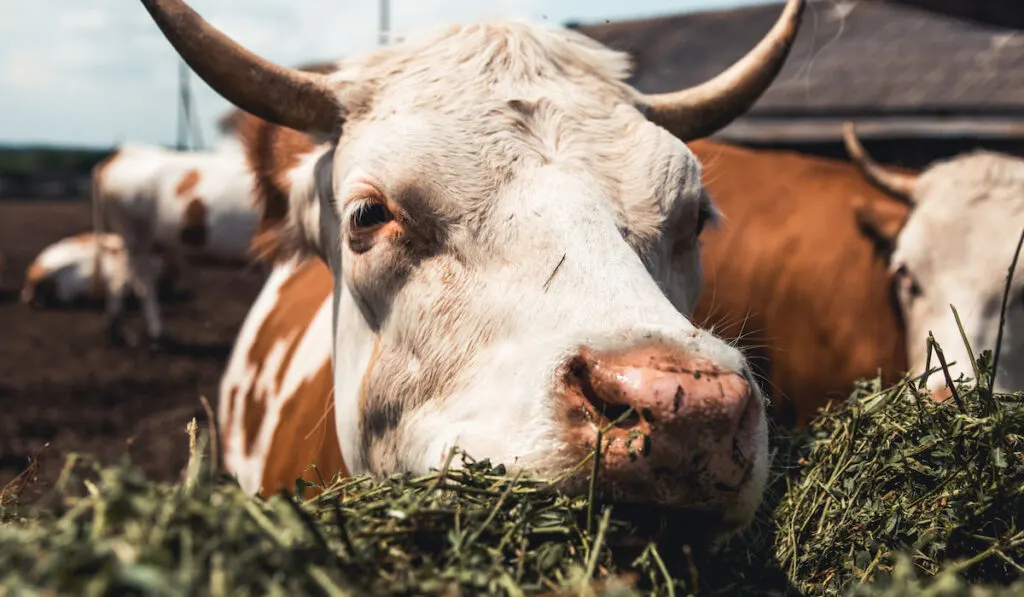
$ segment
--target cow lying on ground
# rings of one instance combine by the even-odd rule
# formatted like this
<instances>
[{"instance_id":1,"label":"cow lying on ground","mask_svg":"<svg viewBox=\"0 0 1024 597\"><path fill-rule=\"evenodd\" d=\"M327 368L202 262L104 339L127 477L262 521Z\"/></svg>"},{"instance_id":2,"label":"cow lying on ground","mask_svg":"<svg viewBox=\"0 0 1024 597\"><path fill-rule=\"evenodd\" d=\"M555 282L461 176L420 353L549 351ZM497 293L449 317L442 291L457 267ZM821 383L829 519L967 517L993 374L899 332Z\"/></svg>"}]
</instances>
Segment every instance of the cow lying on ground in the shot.
<instances>
[{"instance_id":1,"label":"cow lying on ground","mask_svg":"<svg viewBox=\"0 0 1024 597\"><path fill-rule=\"evenodd\" d=\"M454 445L478 457L547 476L567 472L563 486L570 491L587 491L587 468L568 471L593 451L599 429L606 430L599 486L606 499L693 508L717 535L726 535L749 522L762 495L767 473L767 433L762 398L740 351L687 320L701 289L698 235L716 212L701 183L700 164L683 142L711 134L750 107L778 73L796 33L804 2L789 0L778 23L748 56L711 82L674 93L646 96L627 86L628 58L574 31L514 23L460 25L343 61L332 75L312 74L273 65L239 47L178 0L142 0L167 37L198 75L235 105L269 122L313 135L319 144L310 148L274 127L258 135L266 143L246 150L264 170L256 175L282 191L264 196L262 246L281 257L316 256L329 266L318 297L309 279L268 285L251 314L261 321L249 346L241 335L228 370L240 360L238 379L225 379L224 403L241 402L239 422L225 425L229 452L234 428L271 428L254 447L263 459L262 473L244 475L246 490L269 492L292 485L267 471L302 472L306 464L303 450L330 434L339 442L335 471L362 473L423 472L441 465ZM334 419L335 433L283 437L273 431L277 421L295 421L295 412L315 412ZM289 324L306 308L317 310L307 329ZM321 378L290 374L321 370L326 353L334 356Z\"/></svg>"},{"instance_id":2,"label":"cow lying on ground","mask_svg":"<svg viewBox=\"0 0 1024 597\"><path fill-rule=\"evenodd\" d=\"M1024 220L1010 197L1024 197L1021 161L985 154L959 157L926 170L914 191L927 209L910 211L907 201L897 200L874 186L853 163L781 151L756 151L704 140L689 145L705 167L705 184L722 213L721 222L703 235L704 290L693 319L745 348L783 422L803 424L830 400L848 397L856 380L875 377L880 370L888 383L898 380L907 370L924 374L927 331L933 330L951 364L954 379L963 373L974 376L948 304L956 304L975 349L993 347L1004 276ZM1024 342L1024 305L1018 299L1011 306L997 387L1003 390L1022 389L1017 343ZM928 385L940 399L946 392L942 373L930 376ZM906 181L917 178L905 172L891 172L876 179ZM910 217L898 250L893 251L895 239ZM894 255L894 267L887 269L887 253ZM847 130L848 144L859 146Z\"/></svg>"},{"instance_id":3,"label":"cow lying on ground","mask_svg":"<svg viewBox=\"0 0 1024 597\"><path fill-rule=\"evenodd\" d=\"M151 345L159 346L163 332L156 287L161 259L182 270L185 256L199 256L217 261L242 263L249 259L249 248L259 215L252 203L252 178L241 151L180 152L143 144L127 144L97 165L93 172L93 197L97 234L108 228L123 238L126 254L128 284L117 285L107 296L106 321L108 339L120 344L124 301L129 285L140 300ZM104 276L101 262L94 270L98 279Z\"/></svg>"},{"instance_id":4,"label":"cow lying on ground","mask_svg":"<svg viewBox=\"0 0 1024 597\"><path fill-rule=\"evenodd\" d=\"M20 297L22 302L37 307L49 307L102 301L106 295L127 284L127 259L122 238L116 234L106 233L98 237L93 233L82 233L61 240L44 248L28 267ZM158 268L158 294L165 296L173 291L178 279L177 269L156 256ZM95 276L97 246L101 252L102 278Z\"/></svg>"}]
</instances>

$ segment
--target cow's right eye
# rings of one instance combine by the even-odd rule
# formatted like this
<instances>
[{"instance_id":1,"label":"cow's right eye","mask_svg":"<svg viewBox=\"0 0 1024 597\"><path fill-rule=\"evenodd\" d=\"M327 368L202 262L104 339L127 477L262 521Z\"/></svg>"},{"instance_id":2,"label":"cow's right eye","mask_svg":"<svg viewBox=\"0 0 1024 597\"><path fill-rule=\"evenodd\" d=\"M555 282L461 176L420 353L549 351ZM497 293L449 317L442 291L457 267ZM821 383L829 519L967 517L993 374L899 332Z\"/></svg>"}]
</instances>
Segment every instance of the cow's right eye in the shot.
<instances>
[{"instance_id":1,"label":"cow's right eye","mask_svg":"<svg viewBox=\"0 0 1024 597\"><path fill-rule=\"evenodd\" d=\"M895 269L892 275L899 288L911 300L919 297L923 294L923 290L916 279L905 265L902 264Z\"/></svg>"},{"instance_id":2,"label":"cow's right eye","mask_svg":"<svg viewBox=\"0 0 1024 597\"><path fill-rule=\"evenodd\" d=\"M382 202L367 202L357 207L352 214L351 222L353 230L358 231L364 231L371 228L375 228L392 221L394 217L390 210Z\"/></svg>"}]
</instances>

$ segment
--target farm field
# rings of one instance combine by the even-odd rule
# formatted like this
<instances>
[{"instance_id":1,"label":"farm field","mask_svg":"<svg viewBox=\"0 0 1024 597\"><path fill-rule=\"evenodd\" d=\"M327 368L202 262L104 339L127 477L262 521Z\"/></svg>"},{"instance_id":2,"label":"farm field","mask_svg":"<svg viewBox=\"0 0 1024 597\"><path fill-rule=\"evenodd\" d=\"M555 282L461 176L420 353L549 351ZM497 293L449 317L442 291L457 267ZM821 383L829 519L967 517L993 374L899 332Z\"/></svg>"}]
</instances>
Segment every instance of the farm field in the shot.
<instances>
[{"instance_id":1,"label":"farm field","mask_svg":"<svg viewBox=\"0 0 1024 597\"><path fill-rule=\"evenodd\" d=\"M215 405L217 385L235 335L263 281L259 271L208 266L193 268L184 283L188 291L200 286L203 290L165 304L164 313L169 336L175 341L167 353L153 357L144 350L106 348L103 341L101 306L37 311L17 301L26 266L47 245L62 238L92 228L89 201L1 201L0 206L0 251L8 262L0 286L0 454L0 487L25 468L32 456L39 456L38 481L28 491L53 484L69 452L86 452L113 463L125 452L153 479L172 479L186 463L187 454L181 449L190 417L206 418L199 396L204 395ZM128 330L141 335L142 322L138 311L132 311Z\"/></svg>"}]
</instances>

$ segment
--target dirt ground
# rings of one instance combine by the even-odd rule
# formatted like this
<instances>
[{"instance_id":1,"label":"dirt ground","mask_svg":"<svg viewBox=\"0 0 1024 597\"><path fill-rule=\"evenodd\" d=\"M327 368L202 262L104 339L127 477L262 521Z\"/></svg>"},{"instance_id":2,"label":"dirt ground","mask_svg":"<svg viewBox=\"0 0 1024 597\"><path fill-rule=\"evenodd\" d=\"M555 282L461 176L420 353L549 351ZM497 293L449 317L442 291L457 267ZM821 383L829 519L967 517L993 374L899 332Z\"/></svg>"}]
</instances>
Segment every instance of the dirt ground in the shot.
<instances>
[{"instance_id":1,"label":"dirt ground","mask_svg":"<svg viewBox=\"0 0 1024 597\"><path fill-rule=\"evenodd\" d=\"M217 384L237 332L263 281L262 273L255 267L200 266L190 270L184 282L188 295L163 304L164 325L172 345L166 353L151 355L146 350L106 348L103 340L101 307L96 306L57 310L35 310L17 301L26 266L48 244L92 227L88 201L0 202L0 252L7 263L0 284L0 488L22 471L33 457L38 457L37 481L26 496L38 495L55 481L69 452L89 452L112 464L127 450L133 460L154 478L171 479L183 468L187 455L186 424L193 415L205 426L206 416L199 397L205 395L216 409ZM142 335L141 315L133 309L127 323L127 331Z\"/></svg>"}]
</instances>

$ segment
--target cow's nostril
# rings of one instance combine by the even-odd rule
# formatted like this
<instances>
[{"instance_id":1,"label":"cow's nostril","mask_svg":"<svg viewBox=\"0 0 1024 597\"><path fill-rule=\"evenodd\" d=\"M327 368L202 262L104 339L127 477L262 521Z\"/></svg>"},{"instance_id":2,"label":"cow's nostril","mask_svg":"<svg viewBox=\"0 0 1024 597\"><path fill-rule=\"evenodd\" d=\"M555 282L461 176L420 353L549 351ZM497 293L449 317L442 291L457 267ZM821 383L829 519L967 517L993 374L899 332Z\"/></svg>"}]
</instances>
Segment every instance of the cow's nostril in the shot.
<instances>
[{"instance_id":1,"label":"cow's nostril","mask_svg":"<svg viewBox=\"0 0 1024 597\"><path fill-rule=\"evenodd\" d=\"M569 366L570 384L576 386L597 417L596 423L602 427L610 424L619 429L632 429L641 422L641 414L629 404L622 399L621 392L616 388L608 387L607 383L599 383L595 386L591 365L582 357L576 357ZM649 409L645 409L649 415ZM623 401L612 401L617 399Z\"/></svg>"}]
</instances>

